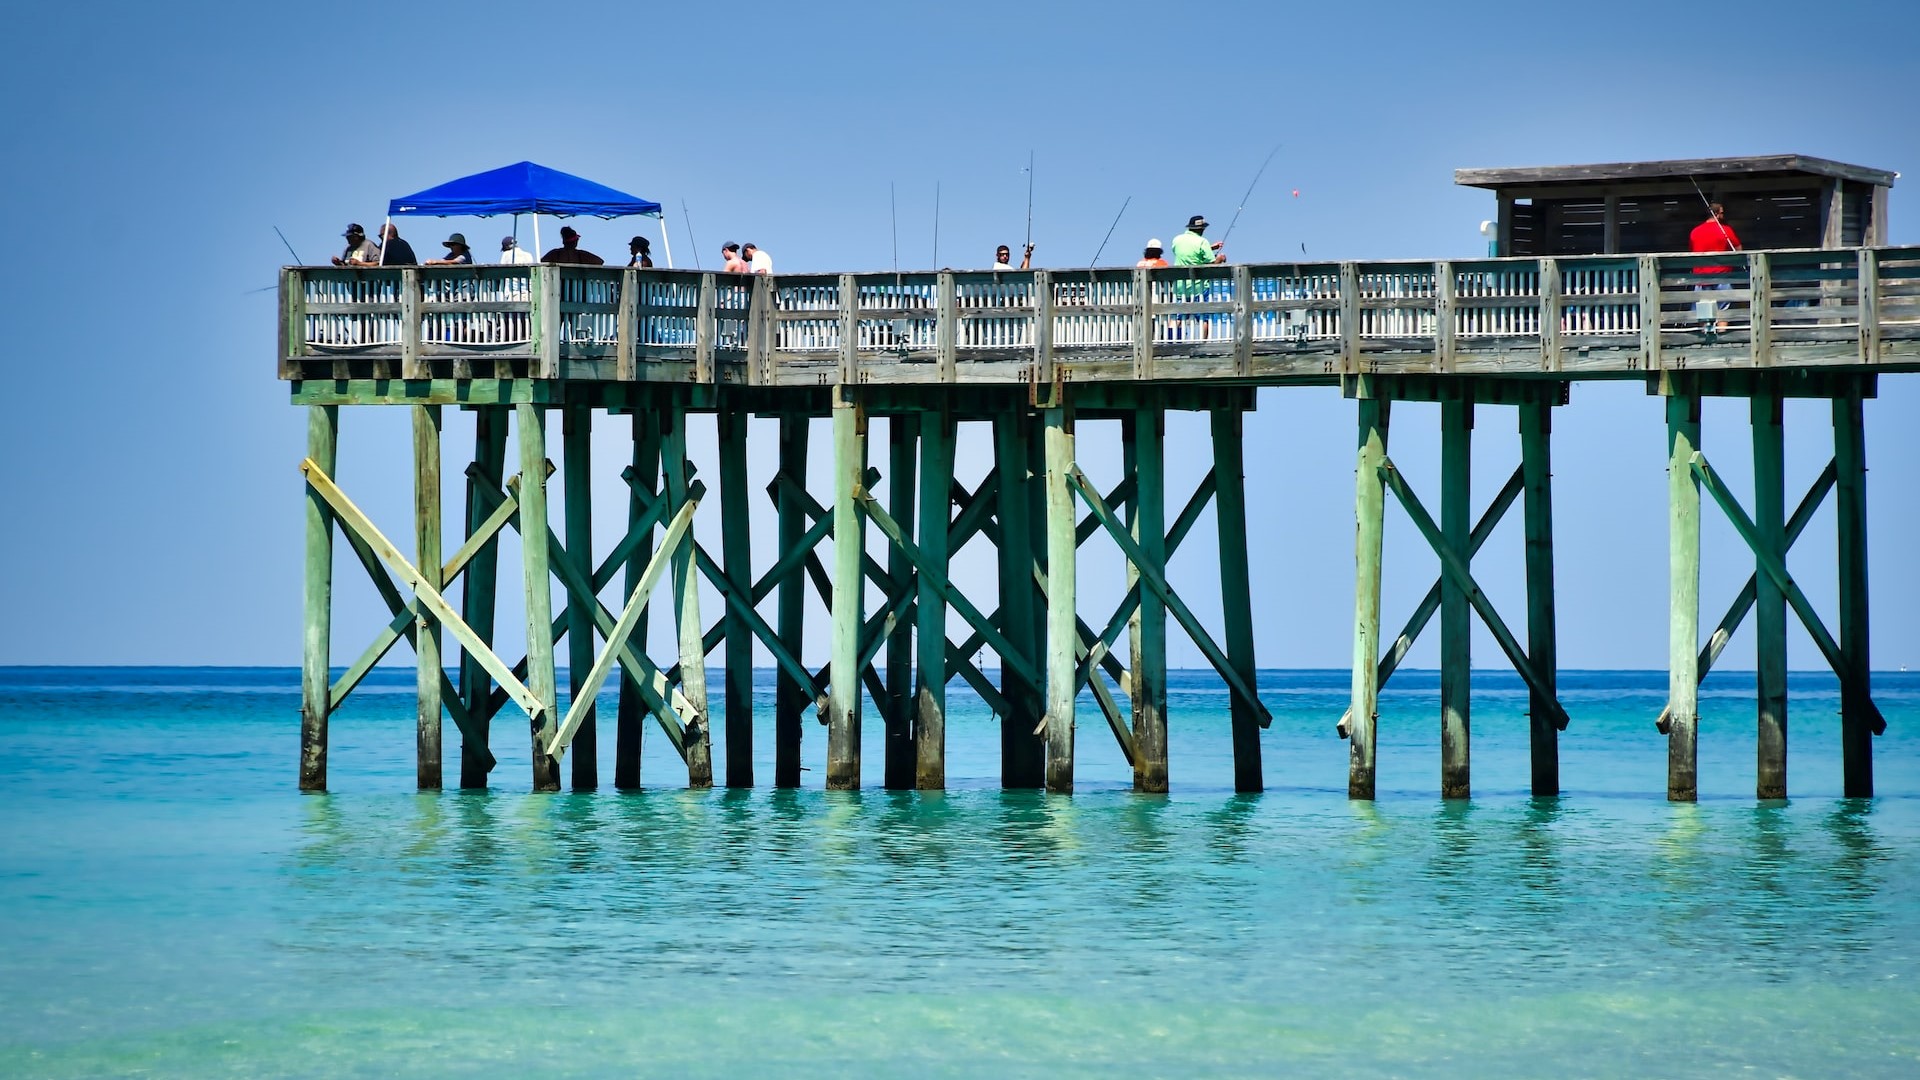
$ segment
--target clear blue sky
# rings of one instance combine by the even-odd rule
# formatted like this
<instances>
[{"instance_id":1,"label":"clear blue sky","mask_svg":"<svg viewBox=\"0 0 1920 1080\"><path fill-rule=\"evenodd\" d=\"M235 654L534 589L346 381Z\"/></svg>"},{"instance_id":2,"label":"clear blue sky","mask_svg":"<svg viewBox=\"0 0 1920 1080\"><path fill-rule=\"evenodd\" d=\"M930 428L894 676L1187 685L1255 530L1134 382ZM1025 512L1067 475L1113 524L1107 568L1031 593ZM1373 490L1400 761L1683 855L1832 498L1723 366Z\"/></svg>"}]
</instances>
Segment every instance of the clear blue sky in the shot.
<instances>
[{"instance_id":1,"label":"clear blue sky","mask_svg":"<svg viewBox=\"0 0 1920 1080\"><path fill-rule=\"evenodd\" d=\"M1027 150L1037 153L1034 226L1038 262L1084 265L1129 195L1105 261L1126 261L1149 235L1168 239L1193 212L1224 224L1266 151L1284 144L1231 238L1234 258L1436 258L1478 254L1492 196L1451 184L1453 168L1799 152L1907 172L1920 167L1920 131L1885 96L1916 74L1917 8L1841 1L1805 6L1120 4L828 5L236 5L227 10L29 4L8 17L16 49L0 73L10 167L0 174L17 254L1 270L12 408L0 430L8 510L0 548L0 663L297 664L303 419L274 370L274 269L287 260L275 224L309 261L325 260L347 220L376 224L389 197L526 157L656 199L672 210L675 254L685 264L684 199L706 260L723 239L759 241L788 271L885 267L891 260L887 184L897 184L902 264L932 262L934 185L941 187L940 263L966 266L1023 234ZM1664 439L1660 406L1636 384L1581 384L1555 420L1561 655L1565 667L1660 667L1666 659ZM1328 390L1266 392L1249 426L1260 659L1267 666L1345 666L1351 627L1353 406ZM1920 376L1889 376L1868 408L1875 666L1920 662L1920 565L1908 557L1920 520ZM409 548L404 410L345 420L341 482ZM1385 622L1397 627L1436 570L1397 508L1390 514ZM1711 625L1752 567L1729 527L1708 524L1702 619ZM1436 490L1437 414L1412 406L1396 412L1395 457L1430 500ZM1704 447L1737 490L1750 490L1744 404L1710 407ZM1476 433L1478 502L1492 494L1518 457L1509 411L1484 409ZM1798 405L1788 411L1789 485L1805 486L1831 453L1826 412ZM384 619L354 565L342 564L336 654L350 659ZM1520 617L1517 520L1482 552L1477 573L1516 623ZM1833 611L1831 509L1795 550L1791 565L1819 607ZM414 220L405 232L423 254L456 227L489 251L504 222ZM1211 617L1210 530L1176 564L1175 581ZM1175 488L1202 474L1203 424L1181 417L1172 424ZM1892 241L1920 242L1920 201L1905 180L1892 193ZM1097 552L1082 563L1090 610L1117 593L1118 562ZM1095 477L1116 478L1115 434L1088 425L1082 457ZM587 221L586 245L610 256L651 223ZM449 414L449 461L467 444L468 421ZM621 453L617 429L595 443L603 462ZM1820 661L1796 629L1792 665ZM962 562L962 580L990 581L978 556ZM1726 663L1752 666L1744 633ZM762 440L753 472L769 474L771 443ZM613 542L615 513L602 512L602 550ZM1200 662L1176 635L1175 663ZM1499 662L1483 634L1475 661ZM617 505L609 467L600 505ZM1433 664L1432 640L1411 661Z\"/></svg>"}]
</instances>

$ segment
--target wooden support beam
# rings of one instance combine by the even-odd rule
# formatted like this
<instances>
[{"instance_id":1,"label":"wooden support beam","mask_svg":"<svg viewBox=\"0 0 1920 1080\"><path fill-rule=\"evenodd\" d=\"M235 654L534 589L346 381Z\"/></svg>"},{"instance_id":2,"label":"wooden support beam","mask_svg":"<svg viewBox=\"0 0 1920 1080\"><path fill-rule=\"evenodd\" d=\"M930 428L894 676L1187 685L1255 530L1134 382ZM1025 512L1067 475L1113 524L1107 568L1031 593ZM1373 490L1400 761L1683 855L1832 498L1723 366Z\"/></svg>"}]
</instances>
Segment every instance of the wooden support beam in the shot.
<instances>
[{"instance_id":1,"label":"wooden support beam","mask_svg":"<svg viewBox=\"0 0 1920 1080\"><path fill-rule=\"evenodd\" d=\"M1546 693L1529 690L1529 718L1531 793L1537 797L1551 797L1560 794L1557 736L1559 729L1552 715L1557 696L1557 630L1555 606L1551 469L1551 436L1552 408L1546 401L1518 407L1522 462L1517 474L1524 486L1524 552L1527 605L1528 656L1546 687ZM1477 530L1472 547L1477 550L1480 537Z\"/></svg>"},{"instance_id":2,"label":"wooden support beam","mask_svg":"<svg viewBox=\"0 0 1920 1080\"><path fill-rule=\"evenodd\" d=\"M1659 371L1663 366L1660 319L1661 309L1658 258L1652 255L1640 255L1637 259L1637 276L1639 299L1639 322L1641 366L1649 372Z\"/></svg>"},{"instance_id":3,"label":"wooden support beam","mask_svg":"<svg viewBox=\"0 0 1920 1080\"><path fill-rule=\"evenodd\" d=\"M1874 364L1880 361L1881 345L1879 252L1864 248L1858 252L1857 278L1858 286L1858 359L1861 364Z\"/></svg>"},{"instance_id":4,"label":"wooden support beam","mask_svg":"<svg viewBox=\"0 0 1920 1080\"><path fill-rule=\"evenodd\" d=\"M1839 582L1839 629L1844 660L1841 676L1842 702L1843 795L1849 798L1870 798L1874 792L1872 736L1877 733L1871 695L1866 514L1866 466L1862 401L1858 394L1834 399L1832 407L1838 487L1837 512L1837 563Z\"/></svg>"},{"instance_id":5,"label":"wooden support beam","mask_svg":"<svg viewBox=\"0 0 1920 1080\"><path fill-rule=\"evenodd\" d=\"M796 788L801 785L802 710L808 705L795 678L783 671L778 675L775 709L775 787ZM799 656L803 647L805 599L802 579L791 573L779 579L776 620L778 636L794 655ZM779 462L780 476L800 486L805 480L810 419L797 416L780 417ZM779 547L784 560L792 556L796 568L815 545L802 543L807 531L806 517L797 500L776 485Z\"/></svg>"},{"instance_id":6,"label":"wooden support beam","mask_svg":"<svg viewBox=\"0 0 1920 1080\"><path fill-rule=\"evenodd\" d=\"M858 790L861 770L858 634L864 612L864 580L861 567L865 533L857 497L866 467L866 423L858 404L844 397L844 388L833 405L834 561L831 603L832 621L826 789L831 790ZM851 331L851 276L841 277L843 334ZM852 347L849 342L842 366L851 364Z\"/></svg>"},{"instance_id":7,"label":"wooden support beam","mask_svg":"<svg viewBox=\"0 0 1920 1080\"><path fill-rule=\"evenodd\" d=\"M1166 651L1167 635L1167 605L1151 586L1142 590L1130 634L1136 646L1131 669L1134 743L1133 784L1136 791L1156 793L1168 792ZM1130 429L1136 496L1129 506L1130 536L1138 551L1130 553L1130 585L1137 588L1142 578L1165 574L1165 414L1157 408L1136 409Z\"/></svg>"},{"instance_id":8,"label":"wooden support beam","mask_svg":"<svg viewBox=\"0 0 1920 1080\"><path fill-rule=\"evenodd\" d=\"M742 409L722 407L716 414L720 475L721 540L725 582L741 603L727 605L724 619L726 650L724 674L726 763L725 783L728 788L753 787L753 676L754 638L752 612L751 524L748 497L747 456L748 414Z\"/></svg>"},{"instance_id":9,"label":"wooden support beam","mask_svg":"<svg viewBox=\"0 0 1920 1080\"><path fill-rule=\"evenodd\" d=\"M1211 414L1218 541L1224 633L1229 661L1242 679L1257 690L1257 668L1254 649L1247 510L1244 475L1243 416L1240 410L1214 410ZM1230 698L1236 793L1262 792L1264 785L1258 720L1253 711L1237 698Z\"/></svg>"},{"instance_id":10,"label":"wooden support beam","mask_svg":"<svg viewBox=\"0 0 1920 1080\"><path fill-rule=\"evenodd\" d=\"M443 554L441 491L441 407L428 405L411 407L414 449L416 561L425 584L438 592L445 587L441 574ZM445 681L440 624L428 612L420 609L413 638L416 655L416 780L419 791L442 789L442 685Z\"/></svg>"},{"instance_id":11,"label":"wooden support beam","mask_svg":"<svg viewBox=\"0 0 1920 1080\"><path fill-rule=\"evenodd\" d=\"M1391 402L1369 396L1358 401L1358 441L1356 479L1356 571L1352 687L1349 711L1349 799L1373 800L1376 791L1375 758L1378 689L1376 659L1379 647L1379 618L1385 494L1381 470L1386 458Z\"/></svg>"},{"instance_id":12,"label":"wooden support beam","mask_svg":"<svg viewBox=\"0 0 1920 1080\"><path fill-rule=\"evenodd\" d=\"M593 409L589 406L569 404L562 411L565 550L580 574L592 575L593 534L591 520L591 438ZM565 744L571 749L570 784L575 791L598 789L596 709L592 701L577 705L589 671L595 664L595 638L591 614L584 604L570 602L567 608L570 705L568 719L578 714L576 730Z\"/></svg>"},{"instance_id":13,"label":"wooden support beam","mask_svg":"<svg viewBox=\"0 0 1920 1080\"><path fill-rule=\"evenodd\" d=\"M546 736L551 734L557 694L552 640L548 629L553 620L551 601L551 566L548 539L547 478L548 470L543 409L531 404L515 405L521 482L518 491L527 632L527 691L534 706L530 711L532 781L535 792L558 791L560 786L557 760L545 752ZM557 268L548 267L544 280L549 286L557 283ZM557 287L552 296L555 308L550 320L557 326ZM495 679L505 685L509 682L495 672Z\"/></svg>"},{"instance_id":14,"label":"wooden support beam","mask_svg":"<svg viewBox=\"0 0 1920 1080\"><path fill-rule=\"evenodd\" d=\"M631 537L648 517L652 508L642 501L657 496L660 473L660 435L652 410L636 410L632 415L632 457L629 469L628 530ZM618 790L636 790L641 788L645 721L648 712L639 680L627 675L621 680L617 715L614 784ZM645 566L652 561L654 549L651 524L646 526L640 539L624 562L626 572L622 595L630 598L638 587ZM645 655L649 613L645 607L628 640L635 653Z\"/></svg>"},{"instance_id":15,"label":"wooden support beam","mask_svg":"<svg viewBox=\"0 0 1920 1080\"><path fill-rule=\"evenodd\" d=\"M918 620L917 681L913 702L914 787L923 790L944 790L946 776L945 725L947 669L947 606L932 574L918 574L917 616ZM950 491L953 486L955 426L951 416L942 410L920 414L920 548L928 566L945 578L949 569ZM890 483L899 483L898 473Z\"/></svg>"},{"instance_id":16,"label":"wooden support beam","mask_svg":"<svg viewBox=\"0 0 1920 1080\"><path fill-rule=\"evenodd\" d=\"M1032 584L1037 538L1034 526L1033 493L1043 486L1041 476L1036 474L1025 424L1031 421L1028 413L1008 412L994 417L994 434L999 475L997 515L999 525L998 576L1003 632L1024 655L1037 656L1045 650L1034 628L1044 615ZM1016 678L1003 661L1000 688L1006 708L997 711L1001 722L1002 784L1005 789L1038 788L1045 784L1046 743L1040 732L1044 714L1044 700Z\"/></svg>"},{"instance_id":17,"label":"wooden support beam","mask_svg":"<svg viewBox=\"0 0 1920 1080\"><path fill-rule=\"evenodd\" d=\"M1077 548L1074 529L1076 518L1069 481L1076 470L1071 417L1063 407L1044 410L1045 484L1048 585L1046 613L1046 788L1053 793L1073 792L1074 752L1075 647L1079 640L1076 619ZM1030 592L1023 573L1019 587Z\"/></svg>"},{"instance_id":18,"label":"wooden support beam","mask_svg":"<svg viewBox=\"0 0 1920 1080\"><path fill-rule=\"evenodd\" d=\"M1441 689L1441 797L1461 800L1471 796L1470 712L1471 702L1471 608L1464 581L1443 572L1441 607ZM1441 543L1470 570L1471 466L1470 451L1473 417L1471 400L1457 400L1441 403L1442 432Z\"/></svg>"},{"instance_id":19,"label":"wooden support beam","mask_svg":"<svg viewBox=\"0 0 1920 1080\"><path fill-rule=\"evenodd\" d=\"M1666 400L1669 452L1669 711L1668 800L1679 802L1697 802L1698 656L1700 539L1699 483L1693 477L1690 463L1700 440L1699 397L1677 392Z\"/></svg>"},{"instance_id":20,"label":"wooden support beam","mask_svg":"<svg viewBox=\"0 0 1920 1080\"><path fill-rule=\"evenodd\" d=\"M880 702L883 724L883 786L889 790L909 790L915 787L918 755L915 732L913 620L902 617L912 597L905 584L912 575L912 565L897 544L888 548L888 573L899 593L889 595L889 607L895 613L885 631L885 671L886 697ZM888 418L889 467L886 482L892 518L908 537L912 536L916 487L915 471L918 416L896 415ZM946 535L944 517L937 543L943 547ZM935 496L944 508L945 484Z\"/></svg>"},{"instance_id":21,"label":"wooden support beam","mask_svg":"<svg viewBox=\"0 0 1920 1080\"><path fill-rule=\"evenodd\" d=\"M1757 725L1756 799L1786 799L1787 739L1787 669L1786 612L1784 593L1768 575L1758 572L1755 612L1757 691ZM1785 534L1784 443L1782 425L1782 399L1776 394L1759 394L1749 399L1754 458L1754 500L1756 540L1776 562L1783 559L1786 551ZM1758 336L1759 313L1756 298L1755 327Z\"/></svg>"},{"instance_id":22,"label":"wooden support beam","mask_svg":"<svg viewBox=\"0 0 1920 1080\"><path fill-rule=\"evenodd\" d=\"M497 526L474 491L478 483L497 488L504 482L506 442L509 423L508 409L502 406L478 406L473 411L475 430L474 458L467 471L466 527L469 540L492 528L487 537L470 555L461 571L463 616L483 643L491 649L494 636L499 555L497 533L504 519ZM459 698L470 718L470 727L463 731L460 786L464 789L484 788L494 759L488 747L491 715L485 708L492 688L485 665L469 650L461 650ZM466 547L449 563L458 562Z\"/></svg>"},{"instance_id":23,"label":"wooden support beam","mask_svg":"<svg viewBox=\"0 0 1920 1080\"><path fill-rule=\"evenodd\" d=\"M695 714L684 725L689 787L710 788L713 783L710 712L698 588L699 574L694 553L693 534L691 528L671 553L681 690ZM677 403L663 417L661 452L668 512L675 515L694 498L690 490L690 461L687 455L686 409Z\"/></svg>"},{"instance_id":24,"label":"wooden support beam","mask_svg":"<svg viewBox=\"0 0 1920 1080\"><path fill-rule=\"evenodd\" d=\"M309 487L306 493L303 605L304 613L300 757L298 783L301 791L325 791L327 783L328 725L330 710L331 622L334 512L318 490ZM330 475L337 465L338 410L336 406L309 406L308 411L308 459Z\"/></svg>"}]
</instances>

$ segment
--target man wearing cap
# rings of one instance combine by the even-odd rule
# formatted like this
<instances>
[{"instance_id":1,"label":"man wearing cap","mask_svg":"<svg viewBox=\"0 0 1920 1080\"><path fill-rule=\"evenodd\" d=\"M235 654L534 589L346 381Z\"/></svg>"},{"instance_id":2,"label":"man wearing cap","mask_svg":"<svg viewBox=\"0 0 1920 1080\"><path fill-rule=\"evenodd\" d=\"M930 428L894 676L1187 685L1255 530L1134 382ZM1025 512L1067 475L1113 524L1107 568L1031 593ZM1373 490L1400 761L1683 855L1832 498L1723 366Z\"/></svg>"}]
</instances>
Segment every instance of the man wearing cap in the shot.
<instances>
[{"instance_id":1,"label":"man wearing cap","mask_svg":"<svg viewBox=\"0 0 1920 1080\"><path fill-rule=\"evenodd\" d=\"M654 264L650 256L650 242L646 237L636 235L630 239L629 247L630 253L629 267L651 268Z\"/></svg>"},{"instance_id":2,"label":"man wearing cap","mask_svg":"<svg viewBox=\"0 0 1920 1080\"><path fill-rule=\"evenodd\" d=\"M562 246L550 250L541 257L541 262L551 264L604 265L604 260L598 256L577 246L581 235L568 225L561 229Z\"/></svg>"},{"instance_id":3,"label":"man wearing cap","mask_svg":"<svg viewBox=\"0 0 1920 1080\"><path fill-rule=\"evenodd\" d=\"M464 265L473 263L471 250L462 233L453 232L442 245L449 249L445 258L428 260L422 265Z\"/></svg>"},{"instance_id":4,"label":"man wearing cap","mask_svg":"<svg viewBox=\"0 0 1920 1080\"><path fill-rule=\"evenodd\" d=\"M1143 257L1136 263L1136 267L1143 268L1161 268L1166 267L1170 264L1164 257L1164 249L1161 241L1157 237L1148 241L1143 253Z\"/></svg>"},{"instance_id":5,"label":"man wearing cap","mask_svg":"<svg viewBox=\"0 0 1920 1080\"><path fill-rule=\"evenodd\" d=\"M367 238L361 225L356 222L348 226L343 234L346 240L346 247L342 254L332 258L332 264L338 266L379 266L382 253L381 246Z\"/></svg>"},{"instance_id":6,"label":"man wearing cap","mask_svg":"<svg viewBox=\"0 0 1920 1080\"><path fill-rule=\"evenodd\" d=\"M725 271L731 273L751 273L751 266L741 255L741 249L739 244L732 242L728 242L723 245L722 251Z\"/></svg>"},{"instance_id":7,"label":"man wearing cap","mask_svg":"<svg viewBox=\"0 0 1920 1080\"><path fill-rule=\"evenodd\" d=\"M741 251L741 257L748 262L750 273L771 275L773 271L773 263L769 254L758 248L755 244L748 242L743 245Z\"/></svg>"},{"instance_id":8,"label":"man wearing cap","mask_svg":"<svg viewBox=\"0 0 1920 1080\"><path fill-rule=\"evenodd\" d=\"M530 253L518 247L516 238L512 236L507 236L502 238L500 245L501 254L499 260L500 265L532 265L536 261Z\"/></svg>"},{"instance_id":9,"label":"man wearing cap","mask_svg":"<svg viewBox=\"0 0 1920 1080\"><path fill-rule=\"evenodd\" d=\"M1194 215L1189 220L1186 231L1177 236L1173 244L1173 264L1177 266L1197 266L1224 263L1227 259L1221 251L1223 244L1219 242L1208 243L1203 235L1208 223L1203 215Z\"/></svg>"}]
</instances>

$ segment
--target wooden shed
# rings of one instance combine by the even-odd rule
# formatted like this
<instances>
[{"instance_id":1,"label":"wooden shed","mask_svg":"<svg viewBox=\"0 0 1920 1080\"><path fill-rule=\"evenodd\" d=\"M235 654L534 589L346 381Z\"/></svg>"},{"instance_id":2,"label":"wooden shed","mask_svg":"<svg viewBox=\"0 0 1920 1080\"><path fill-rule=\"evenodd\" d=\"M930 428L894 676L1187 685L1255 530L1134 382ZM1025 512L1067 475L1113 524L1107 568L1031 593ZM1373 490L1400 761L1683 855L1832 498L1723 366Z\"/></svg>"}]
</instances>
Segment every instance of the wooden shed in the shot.
<instances>
[{"instance_id":1,"label":"wooden shed","mask_svg":"<svg viewBox=\"0 0 1920 1080\"><path fill-rule=\"evenodd\" d=\"M1457 169L1456 184L1493 190L1498 200L1496 256L1529 256L1674 252L1688 250L1688 231L1705 219L1708 200L1725 204L1728 218L1748 249L1849 248L1886 244L1887 195L1898 173L1802 155L1763 156L1521 168Z\"/></svg>"}]
</instances>

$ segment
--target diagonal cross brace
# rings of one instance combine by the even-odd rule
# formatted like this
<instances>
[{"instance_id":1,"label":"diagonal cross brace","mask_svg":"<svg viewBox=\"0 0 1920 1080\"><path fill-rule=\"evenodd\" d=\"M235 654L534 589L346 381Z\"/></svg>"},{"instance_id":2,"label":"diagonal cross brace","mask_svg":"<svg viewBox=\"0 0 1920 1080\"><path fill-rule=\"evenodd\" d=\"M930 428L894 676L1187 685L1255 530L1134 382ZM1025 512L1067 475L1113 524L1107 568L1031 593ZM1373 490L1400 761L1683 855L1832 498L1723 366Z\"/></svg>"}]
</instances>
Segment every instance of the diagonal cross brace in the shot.
<instances>
[{"instance_id":1,"label":"diagonal cross brace","mask_svg":"<svg viewBox=\"0 0 1920 1080\"><path fill-rule=\"evenodd\" d=\"M1696 451L1689 460L1691 471L1703 484L1755 556L1760 571L1766 573L1782 593L1835 673L1841 675L1847 668L1845 658L1806 597L1778 557L1764 548L1757 529L1736 498L1713 470L1702 453ZM1876 705L1868 698L1869 724L1875 735L1884 734L1887 723Z\"/></svg>"},{"instance_id":2,"label":"diagonal cross brace","mask_svg":"<svg viewBox=\"0 0 1920 1080\"><path fill-rule=\"evenodd\" d=\"M1403 506L1411 519L1442 563L1443 572L1462 590L1515 669L1532 691L1548 704L1552 720L1558 729L1565 730L1569 723L1568 715L1473 578L1467 562L1447 544L1441 531L1407 484L1403 476L1389 458L1379 468L1379 475Z\"/></svg>"},{"instance_id":3,"label":"diagonal cross brace","mask_svg":"<svg viewBox=\"0 0 1920 1080\"><path fill-rule=\"evenodd\" d=\"M1076 686L1087 685L1093 662L1099 662L1122 686L1123 690L1130 688L1129 676L1110 652L1120 633L1141 602L1140 587L1137 582L1129 588L1122 601L1097 639L1103 647L1097 661L1082 662L1076 675ZM1163 542L1166 560L1171 560L1217 491L1216 471L1210 469L1165 535ZM1081 529L1091 522L1095 529L1099 528L1099 516L1090 512ZM1036 565L1036 582L1044 592L1045 578ZM1081 633L1090 638L1094 636L1083 624ZM1114 490L1130 489L1129 482L1124 482ZM1115 505L1109 497L1107 505L1111 508Z\"/></svg>"},{"instance_id":4,"label":"diagonal cross brace","mask_svg":"<svg viewBox=\"0 0 1920 1080\"><path fill-rule=\"evenodd\" d=\"M1100 518L1102 524L1136 569L1140 581L1156 594L1234 693L1253 711L1262 728L1271 726L1272 715L1187 606L1165 579L1159 567L1152 565L1125 527L1106 505L1082 470L1075 464L1067 474L1068 483Z\"/></svg>"}]
</instances>

